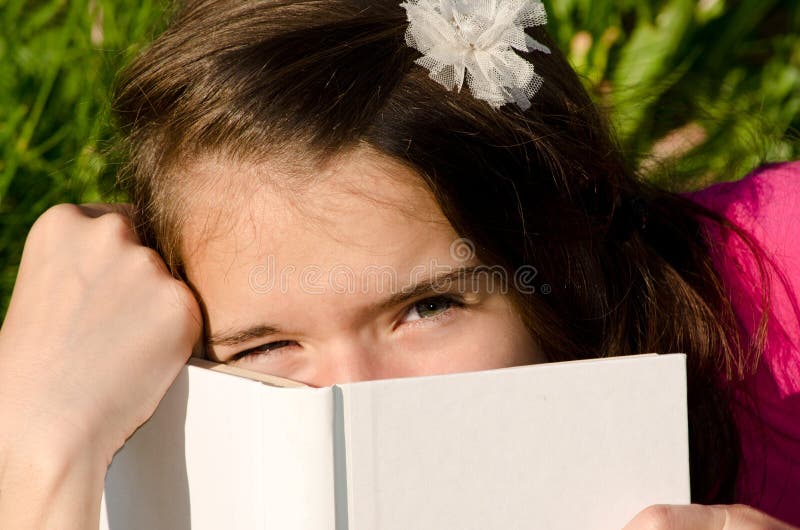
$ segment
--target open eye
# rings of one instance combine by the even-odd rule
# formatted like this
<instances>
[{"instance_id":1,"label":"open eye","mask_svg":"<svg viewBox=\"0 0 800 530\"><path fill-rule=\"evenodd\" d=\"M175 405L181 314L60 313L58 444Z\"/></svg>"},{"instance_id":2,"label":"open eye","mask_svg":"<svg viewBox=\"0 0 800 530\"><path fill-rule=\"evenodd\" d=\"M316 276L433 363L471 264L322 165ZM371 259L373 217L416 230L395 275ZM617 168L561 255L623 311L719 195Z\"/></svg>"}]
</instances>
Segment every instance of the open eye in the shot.
<instances>
[{"instance_id":1,"label":"open eye","mask_svg":"<svg viewBox=\"0 0 800 530\"><path fill-rule=\"evenodd\" d=\"M282 348L296 344L296 342L291 340L282 340L280 341L276 341L245 350L234 355L228 362L239 360L246 357L266 355L271 355Z\"/></svg>"},{"instance_id":2,"label":"open eye","mask_svg":"<svg viewBox=\"0 0 800 530\"><path fill-rule=\"evenodd\" d=\"M433 319L445 313L453 307L463 307L463 303L449 296L438 296L421 300L410 306L403 317L402 322L409 322L427 319Z\"/></svg>"}]
</instances>

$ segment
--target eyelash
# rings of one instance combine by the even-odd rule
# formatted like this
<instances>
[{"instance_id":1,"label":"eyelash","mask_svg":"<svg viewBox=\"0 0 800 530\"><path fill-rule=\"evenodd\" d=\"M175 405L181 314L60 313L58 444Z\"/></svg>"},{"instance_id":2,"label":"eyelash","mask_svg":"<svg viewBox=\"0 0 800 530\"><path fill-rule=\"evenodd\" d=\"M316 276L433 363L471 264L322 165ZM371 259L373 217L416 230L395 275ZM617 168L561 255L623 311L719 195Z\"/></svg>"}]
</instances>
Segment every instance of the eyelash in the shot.
<instances>
[{"instance_id":1,"label":"eyelash","mask_svg":"<svg viewBox=\"0 0 800 530\"><path fill-rule=\"evenodd\" d=\"M288 340L282 340L280 341L276 341L245 350L234 355L228 362L237 361L244 358L249 357L265 355L271 355L273 351L285 347L294 343L294 341Z\"/></svg>"},{"instance_id":2,"label":"eyelash","mask_svg":"<svg viewBox=\"0 0 800 530\"><path fill-rule=\"evenodd\" d=\"M465 304L463 300L452 295L439 295L420 300L411 304L403 311L401 320L407 318L410 312L414 310L419 314L417 307L427 304L436 303L443 303L447 304L447 307L441 311L430 317L422 317L420 314L419 318L408 322L413 322L428 321L426 322L436 321L444 317L444 315L454 308L463 308Z\"/></svg>"},{"instance_id":3,"label":"eyelash","mask_svg":"<svg viewBox=\"0 0 800 530\"><path fill-rule=\"evenodd\" d=\"M425 298L412 303L404 309L401 315L400 322L412 311L423 304L438 303L444 303L448 306L440 312L430 317L423 317L407 322L415 326L419 322L434 322L446 317L445 315L455 308L462 308L466 305L462 298L451 295L439 295L437 296ZM236 361L248 357L263 356L261 355L270 356L275 351L295 343L295 341L289 340L282 340L265 344L245 350L234 355L228 362Z\"/></svg>"}]
</instances>

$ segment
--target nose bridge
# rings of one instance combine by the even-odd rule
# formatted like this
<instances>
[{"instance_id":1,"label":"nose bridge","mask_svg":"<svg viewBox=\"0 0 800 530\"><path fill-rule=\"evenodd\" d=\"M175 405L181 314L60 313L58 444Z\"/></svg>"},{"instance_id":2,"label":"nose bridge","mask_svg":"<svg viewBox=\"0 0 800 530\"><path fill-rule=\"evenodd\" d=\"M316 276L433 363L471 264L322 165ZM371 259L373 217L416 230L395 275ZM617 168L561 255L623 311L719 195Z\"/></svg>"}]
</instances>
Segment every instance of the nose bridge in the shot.
<instances>
[{"instance_id":1,"label":"nose bridge","mask_svg":"<svg viewBox=\"0 0 800 530\"><path fill-rule=\"evenodd\" d=\"M380 378L381 363L380 348L384 335L383 328L373 319L373 315L364 311L364 306L372 299L373 294L349 289L338 291L329 287L322 293L308 294L309 298L306 315L313 324L307 326L311 347L303 380L316 386L328 386L339 383L356 382ZM352 289L362 287L358 285Z\"/></svg>"},{"instance_id":2,"label":"nose bridge","mask_svg":"<svg viewBox=\"0 0 800 530\"><path fill-rule=\"evenodd\" d=\"M313 383L318 386L329 386L335 384L370 380L378 377L378 372L374 347L366 341L357 337L349 337L349 338L328 343L323 351L318 352L317 365Z\"/></svg>"}]
</instances>

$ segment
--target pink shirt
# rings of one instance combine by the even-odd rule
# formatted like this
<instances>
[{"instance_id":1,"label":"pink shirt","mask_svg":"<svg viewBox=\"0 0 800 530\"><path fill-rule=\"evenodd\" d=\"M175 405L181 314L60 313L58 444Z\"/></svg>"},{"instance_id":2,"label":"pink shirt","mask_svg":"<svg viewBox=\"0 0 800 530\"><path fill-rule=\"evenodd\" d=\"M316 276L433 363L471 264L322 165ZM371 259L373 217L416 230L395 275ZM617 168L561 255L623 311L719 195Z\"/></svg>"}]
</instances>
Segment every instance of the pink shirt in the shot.
<instances>
[{"instance_id":1,"label":"pink shirt","mask_svg":"<svg viewBox=\"0 0 800 530\"><path fill-rule=\"evenodd\" d=\"M737 487L737 501L760 509L788 523L800 526L800 161L764 166L737 182L717 184L686 196L723 215L747 231L756 239L773 262L770 279L772 306L765 353L755 374L745 381L744 388L753 399L734 402L734 414L742 441L743 460ZM714 227L708 227L709 238L717 250L712 256L727 288L742 329L748 336L756 329L760 315L761 287L754 263L740 239L730 234L723 235Z\"/></svg>"}]
</instances>

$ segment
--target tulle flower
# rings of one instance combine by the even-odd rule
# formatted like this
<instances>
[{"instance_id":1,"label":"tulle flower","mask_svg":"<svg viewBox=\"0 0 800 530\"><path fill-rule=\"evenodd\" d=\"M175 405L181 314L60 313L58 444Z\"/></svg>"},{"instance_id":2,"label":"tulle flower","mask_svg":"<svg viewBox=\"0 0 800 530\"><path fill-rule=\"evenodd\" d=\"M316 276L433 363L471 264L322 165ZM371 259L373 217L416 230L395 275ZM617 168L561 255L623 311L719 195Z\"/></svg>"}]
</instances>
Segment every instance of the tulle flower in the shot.
<instances>
[{"instance_id":1,"label":"tulle flower","mask_svg":"<svg viewBox=\"0 0 800 530\"><path fill-rule=\"evenodd\" d=\"M537 51L550 54L549 48L526 34L525 28L547 24L547 16L544 5L539 0L409 0L399 4L406 10L409 23L405 35L406 43L424 55L414 62L429 70L429 77L451 90L455 87L460 92L465 81L474 97L487 101L495 109L507 103L515 103L526 111L531 105L530 101L543 83L542 77L535 72L532 64L514 51Z\"/></svg>"}]
</instances>

